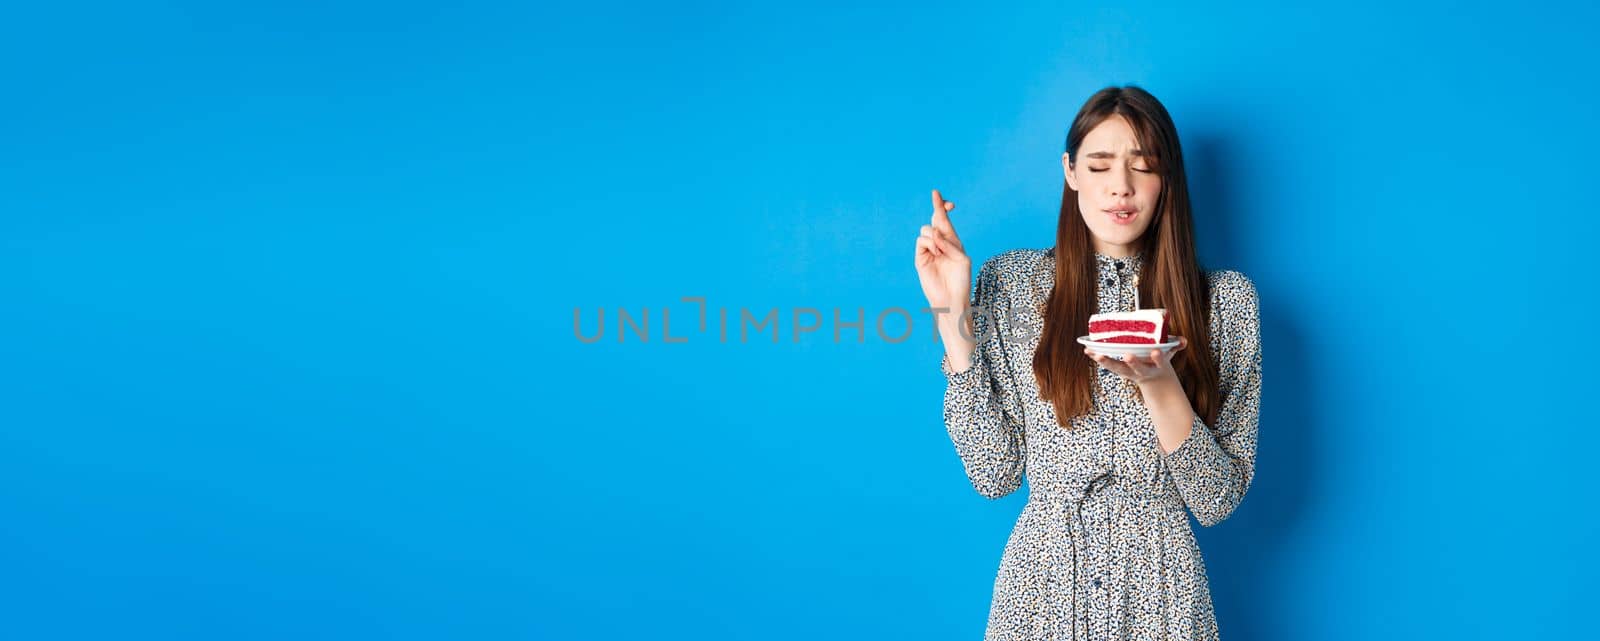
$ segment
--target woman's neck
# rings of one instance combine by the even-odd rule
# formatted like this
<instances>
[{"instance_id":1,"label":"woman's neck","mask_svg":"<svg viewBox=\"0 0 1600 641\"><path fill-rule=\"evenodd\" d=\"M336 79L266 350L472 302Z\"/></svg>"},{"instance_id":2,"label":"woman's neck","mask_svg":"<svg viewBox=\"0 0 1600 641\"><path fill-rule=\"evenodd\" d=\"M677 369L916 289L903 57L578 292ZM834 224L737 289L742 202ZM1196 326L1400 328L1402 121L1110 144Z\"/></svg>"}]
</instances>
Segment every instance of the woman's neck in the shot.
<instances>
[{"instance_id":1,"label":"woman's neck","mask_svg":"<svg viewBox=\"0 0 1600 641\"><path fill-rule=\"evenodd\" d=\"M1094 248L1094 252L1101 255L1115 259L1123 259L1141 256L1143 251L1135 246L1103 244L1096 242Z\"/></svg>"}]
</instances>

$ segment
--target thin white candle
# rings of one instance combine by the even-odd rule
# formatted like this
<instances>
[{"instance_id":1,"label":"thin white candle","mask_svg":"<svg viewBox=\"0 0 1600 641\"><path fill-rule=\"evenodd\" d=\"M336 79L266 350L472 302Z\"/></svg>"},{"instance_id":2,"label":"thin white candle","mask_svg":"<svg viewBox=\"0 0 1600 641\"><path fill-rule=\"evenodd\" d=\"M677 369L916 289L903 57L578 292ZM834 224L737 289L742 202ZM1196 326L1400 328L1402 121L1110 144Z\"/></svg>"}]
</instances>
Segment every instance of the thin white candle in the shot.
<instances>
[{"instance_id":1,"label":"thin white candle","mask_svg":"<svg viewBox=\"0 0 1600 641\"><path fill-rule=\"evenodd\" d=\"M1135 273L1133 280L1133 284L1135 289L1135 311L1140 310L1139 291L1139 274Z\"/></svg>"}]
</instances>

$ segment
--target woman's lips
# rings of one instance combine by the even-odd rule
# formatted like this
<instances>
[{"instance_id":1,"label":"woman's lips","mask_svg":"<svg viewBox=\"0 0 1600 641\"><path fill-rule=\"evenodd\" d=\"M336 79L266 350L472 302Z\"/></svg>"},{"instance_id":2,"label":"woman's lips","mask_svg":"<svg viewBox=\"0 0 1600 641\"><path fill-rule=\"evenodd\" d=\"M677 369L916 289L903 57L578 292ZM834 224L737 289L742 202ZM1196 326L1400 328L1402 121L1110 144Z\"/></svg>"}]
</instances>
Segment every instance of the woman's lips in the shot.
<instances>
[{"instance_id":1,"label":"woman's lips","mask_svg":"<svg viewBox=\"0 0 1600 641\"><path fill-rule=\"evenodd\" d=\"M1124 225L1132 224L1137 218L1137 212L1132 210L1111 209L1109 210L1104 210L1107 215L1115 224ZM1120 216L1121 213L1127 213L1126 217Z\"/></svg>"}]
</instances>

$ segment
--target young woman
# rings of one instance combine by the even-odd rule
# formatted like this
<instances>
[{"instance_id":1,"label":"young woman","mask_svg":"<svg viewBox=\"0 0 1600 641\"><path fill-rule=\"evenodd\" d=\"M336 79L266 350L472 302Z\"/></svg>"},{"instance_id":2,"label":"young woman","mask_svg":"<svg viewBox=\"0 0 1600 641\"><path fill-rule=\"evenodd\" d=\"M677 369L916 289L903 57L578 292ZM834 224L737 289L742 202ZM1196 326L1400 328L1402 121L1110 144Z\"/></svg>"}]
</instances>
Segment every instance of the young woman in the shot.
<instances>
[{"instance_id":1,"label":"young woman","mask_svg":"<svg viewBox=\"0 0 1600 641\"><path fill-rule=\"evenodd\" d=\"M986 639L1217 639L1218 633L1205 567L1185 510L1206 527L1228 518L1251 485L1258 430L1260 367L1258 300L1253 282L1238 271L1204 271L1197 262L1189 197L1178 136L1167 110L1147 91L1130 86L1105 88L1088 99L1069 129L1062 161L1065 181L1054 248L1009 250L984 261L973 284L969 260L949 216L955 205L933 190L933 215L916 242L916 269L930 307L951 310L937 318L944 347L944 419L969 480L984 497L999 498L1019 488L1026 470L1029 497L1003 551L987 623ZM1137 299L1141 308L1165 308L1180 346L1120 361L1092 354L1077 342L1093 313L1133 310Z\"/></svg>"}]
</instances>

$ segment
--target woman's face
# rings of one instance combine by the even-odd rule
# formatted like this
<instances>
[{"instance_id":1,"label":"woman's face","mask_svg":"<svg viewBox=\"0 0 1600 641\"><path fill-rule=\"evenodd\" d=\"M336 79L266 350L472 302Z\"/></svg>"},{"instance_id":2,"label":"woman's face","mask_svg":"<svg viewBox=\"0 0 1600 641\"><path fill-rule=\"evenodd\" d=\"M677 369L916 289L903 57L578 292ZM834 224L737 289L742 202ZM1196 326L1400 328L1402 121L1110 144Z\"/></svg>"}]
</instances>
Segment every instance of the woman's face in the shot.
<instances>
[{"instance_id":1,"label":"woman's face","mask_svg":"<svg viewBox=\"0 0 1600 641\"><path fill-rule=\"evenodd\" d=\"M1121 257L1132 253L1139 239L1149 225L1162 186L1160 176L1151 171L1153 167L1142 154L1134 130L1123 117L1114 114L1092 129L1081 143L1076 165L1067 154L1063 154L1062 163L1068 185L1076 192L1081 213L1094 239L1095 249L1104 254ZM1128 216L1118 216L1119 210L1128 212Z\"/></svg>"}]
</instances>

